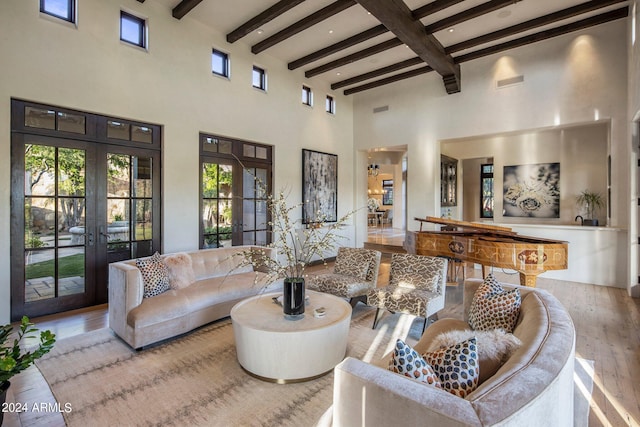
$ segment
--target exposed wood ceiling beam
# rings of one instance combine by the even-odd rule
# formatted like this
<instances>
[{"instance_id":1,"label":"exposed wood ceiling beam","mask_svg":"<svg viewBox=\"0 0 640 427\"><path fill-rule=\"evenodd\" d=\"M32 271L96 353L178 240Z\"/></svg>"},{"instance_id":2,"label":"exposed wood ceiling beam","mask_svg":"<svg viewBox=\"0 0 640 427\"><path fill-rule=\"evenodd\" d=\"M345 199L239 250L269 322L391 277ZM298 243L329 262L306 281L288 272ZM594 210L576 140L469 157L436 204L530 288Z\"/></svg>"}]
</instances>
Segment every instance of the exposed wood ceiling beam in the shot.
<instances>
[{"instance_id":1,"label":"exposed wood ceiling beam","mask_svg":"<svg viewBox=\"0 0 640 427\"><path fill-rule=\"evenodd\" d=\"M331 89L334 90L368 80L406 68L422 64L424 63L418 56L389 66L384 67L347 79L331 84Z\"/></svg>"},{"instance_id":2,"label":"exposed wood ceiling beam","mask_svg":"<svg viewBox=\"0 0 640 427\"><path fill-rule=\"evenodd\" d=\"M333 3L308 16L255 45L250 49L255 55L314 25L356 4L356 0L338 0Z\"/></svg>"},{"instance_id":3,"label":"exposed wood ceiling beam","mask_svg":"<svg viewBox=\"0 0 640 427\"><path fill-rule=\"evenodd\" d=\"M401 46L402 42L397 37L362 50L353 54L338 59L305 72L305 77L310 78L339 67L365 58L387 50L394 47Z\"/></svg>"},{"instance_id":4,"label":"exposed wood ceiling beam","mask_svg":"<svg viewBox=\"0 0 640 427\"><path fill-rule=\"evenodd\" d=\"M331 62L309 70L304 75L309 78L361 59L379 52L375 47L382 47L382 44L380 44L369 48L335 60ZM459 13L448 18L438 21L431 25L438 26L442 26L447 29L447 26L442 24L446 19L449 23L451 18L453 18L459 23L460 23L478 16L478 12L484 10L486 14L495 11L496 1L492 1ZM503 7L514 2L514 0L500 0L499 2ZM367 52L374 52L367 55L362 55ZM391 48L399 45L389 45Z\"/></svg>"},{"instance_id":5,"label":"exposed wood ceiling beam","mask_svg":"<svg viewBox=\"0 0 640 427\"><path fill-rule=\"evenodd\" d=\"M458 64L494 54L533 43L545 40L616 20L628 17L628 7L624 7L619 9L571 23L557 28L547 30L483 49L454 58L455 62ZM344 94L349 95L413 77L433 71L430 67L427 66L412 70L345 90Z\"/></svg>"},{"instance_id":6,"label":"exposed wood ceiling beam","mask_svg":"<svg viewBox=\"0 0 640 427\"><path fill-rule=\"evenodd\" d=\"M431 34L477 17L487 14L511 4L514 4L522 0L492 0L441 20L425 27L426 32Z\"/></svg>"},{"instance_id":7,"label":"exposed wood ceiling beam","mask_svg":"<svg viewBox=\"0 0 640 427\"><path fill-rule=\"evenodd\" d=\"M385 33L389 31L384 25L378 25L334 44L293 61L288 64L288 69L293 70L358 44ZM438 12L463 1L464 0L437 0L413 11L412 14L415 19L420 19L434 13Z\"/></svg>"},{"instance_id":8,"label":"exposed wood ceiling beam","mask_svg":"<svg viewBox=\"0 0 640 427\"><path fill-rule=\"evenodd\" d=\"M138 2L143 3L146 1L144 0L138 0Z\"/></svg>"},{"instance_id":9,"label":"exposed wood ceiling beam","mask_svg":"<svg viewBox=\"0 0 640 427\"><path fill-rule=\"evenodd\" d=\"M445 52L451 54L504 38L542 26L551 24L608 6L626 1L627 0L593 0L556 12L496 31L465 41L446 47ZM407 60L338 82L331 84L333 90L348 86L406 68L420 64L420 58L417 57L410 60Z\"/></svg>"},{"instance_id":10,"label":"exposed wood ceiling beam","mask_svg":"<svg viewBox=\"0 0 640 427\"><path fill-rule=\"evenodd\" d=\"M358 0L358 3L366 9L420 57L424 62L428 64L443 77L448 93L455 93L460 91L460 67L455 63L450 55L445 54L444 49L434 36L426 32L423 24L414 18L412 12L403 0Z\"/></svg>"},{"instance_id":11,"label":"exposed wood ceiling beam","mask_svg":"<svg viewBox=\"0 0 640 427\"><path fill-rule=\"evenodd\" d=\"M626 1L627 0L592 0L572 7L515 25L481 36L449 46L445 50L449 53L453 53L506 37L522 32L570 18L608 6Z\"/></svg>"},{"instance_id":12,"label":"exposed wood ceiling beam","mask_svg":"<svg viewBox=\"0 0 640 427\"><path fill-rule=\"evenodd\" d=\"M179 4L174 7L172 11L172 16L177 19L181 19L183 17L199 4L203 0L182 0Z\"/></svg>"},{"instance_id":13,"label":"exposed wood ceiling beam","mask_svg":"<svg viewBox=\"0 0 640 427\"><path fill-rule=\"evenodd\" d=\"M267 23L288 11L306 0L282 0L251 19L234 30L227 35L227 40L229 43L233 43L238 40Z\"/></svg>"},{"instance_id":14,"label":"exposed wood ceiling beam","mask_svg":"<svg viewBox=\"0 0 640 427\"><path fill-rule=\"evenodd\" d=\"M293 61L288 64L289 70L294 70L298 68L345 49L366 41L372 38L388 32L388 31L384 25L379 25L334 44Z\"/></svg>"}]
</instances>

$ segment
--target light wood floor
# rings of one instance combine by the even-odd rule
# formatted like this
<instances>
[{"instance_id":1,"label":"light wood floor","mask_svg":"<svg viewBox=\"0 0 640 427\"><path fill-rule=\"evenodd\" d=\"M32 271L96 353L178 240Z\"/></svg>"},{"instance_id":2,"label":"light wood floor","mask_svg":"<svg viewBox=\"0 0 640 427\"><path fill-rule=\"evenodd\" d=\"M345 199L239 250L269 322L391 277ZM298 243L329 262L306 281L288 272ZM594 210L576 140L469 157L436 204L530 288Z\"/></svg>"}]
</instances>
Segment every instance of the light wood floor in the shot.
<instances>
[{"instance_id":1,"label":"light wood floor","mask_svg":"<svg viewBox=\"0 0 640 427\"><path fill-rule=\"evenodd\" d=\"M576 353L578 357L595 361L594 383L589 421L589 426L640 426L640 300L628 297L624 289L595 286L578 283L538 278L538 287L549 291L561 301L571 314L577 332ZM50 329L61 339L108 326L107 306L103 306L36 319L32 319L40 329ZM44 379L35 366L31 368L14 378L8 396L9 401L35 403L55 403ZM64 422L60 414L30 412L19 415L6 413L3 427L30 426L63 426ZM455 312L461 302L463 285L447 286L447 306L440 317L445 317L448 312ZM379 281L382 286L388 278L390 256L384 255ZM499 280L510 283L518 283L518 276L494 271ZM479 270L467 269L467 276L480 276ZM311 267L316 271L324 266Z\"/></svg>"}]
</instances>

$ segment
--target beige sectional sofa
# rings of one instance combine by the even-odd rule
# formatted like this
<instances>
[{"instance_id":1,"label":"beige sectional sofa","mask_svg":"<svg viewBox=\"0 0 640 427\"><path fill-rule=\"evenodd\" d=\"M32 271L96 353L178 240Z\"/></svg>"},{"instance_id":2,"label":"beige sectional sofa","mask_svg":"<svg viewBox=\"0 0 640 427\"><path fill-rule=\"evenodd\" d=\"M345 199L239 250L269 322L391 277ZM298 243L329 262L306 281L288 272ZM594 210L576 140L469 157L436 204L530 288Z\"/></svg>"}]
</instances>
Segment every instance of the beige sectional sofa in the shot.
<instances>
[{"instance_id":1,"label":"beige sectional sofa","mask_svg":"<svg viewBox=\"0 0 640 427\"><path fill-rule=\"evenodd\" d=\"M522 300L519 317L513 333L523 344L514 351L494 375L487 379L465 398L460 398L448 392L396 374L380 366L387 361L371 364L352 358L347 358L335 368L333 426L379 426L402 425L463 426L573 426L573 384L575 349L575 330L570 316L556 298L546 291L517 286L521 290ZM459 328L463 320L453 319L442 319L432 324L414 348L427 348L435 332ZM483 280L470 279L465 282L464 299L466 321L473 294ZM503 284L505 290L515 286Z\"/></svg>"},{"instance_id":2,"label":"beige sectional sofa","mask_svg":"<svg viewBox=\"0 0 640 427\"><path fill-rule=\"evenodd\" d=\"M156 296L143 298L144 287L141 273L134 259L110 264L109 271L109 326L115 333L132 347L136 349L192 330L207 323L229 316L230 310L238 301L262 292L270 292L279 288L277 283L266 284L267 274L254 271L251 265L243 265L241 251L252 250L266 251L273 257L276 252L269 248L246 246L198 250L186 253L190 259L193 283L179 289L172 289ZM165 259L170 255L161 255Z\"/></svg>"}]
</instances>

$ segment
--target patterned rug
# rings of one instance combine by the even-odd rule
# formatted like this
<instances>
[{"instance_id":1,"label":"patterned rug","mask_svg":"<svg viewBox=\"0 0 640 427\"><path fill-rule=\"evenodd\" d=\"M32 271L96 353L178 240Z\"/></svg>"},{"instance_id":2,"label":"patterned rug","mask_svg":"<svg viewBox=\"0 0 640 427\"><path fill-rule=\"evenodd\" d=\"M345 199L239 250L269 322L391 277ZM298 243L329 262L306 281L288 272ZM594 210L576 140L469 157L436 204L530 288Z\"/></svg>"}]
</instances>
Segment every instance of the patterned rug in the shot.
<instances>
[{"instance_id":1,"label":"patterned rug","mask_svg":"<svg viewBox=\"0 0 640 427\"><path fill-rule=\"evenodd\" d=\"M67 426L160 425L223 426L308 426L329 423L333 388L333 373L309 382L282 385L262 381L249 376L237 363L232 326L228 318L180 337L138 352L131 349L107 328L59 341L50 354L36 363L63 408L68 402L72 410L64 415ZM415 341L421 332L422 320L410 316L386 315L376 330L371 329L375 310L359 304L353 312L347 355L370 361L377 360L391 349L397 338L408 336L409 342Z\"/></svg>"},{"instance_id":2,"label":"patterned rug","mask_svg":"<svg viewBox=\"0 0 640 427\"><path fill-rule=\"evenodd\" d=\"M36 363L63 409L69 403L71 411L63 414L68 426L157 426L161 425L192 426L327 426L331 424L331 406L333 395L333 373L308 382L281 385L258 380L247 374L237 362L231 321L226 319L136 353L107 328L58 341L51 352ZM404 315L387 313L381 320L376 330L371 329L375 309L358 304L352 317L347 355L367 361L377 361L390 350L399 336L412 345L419 339L423 320ZM575 426L588 425L590 395L593 384L593 362L578 359L576 363ZM455 310L444 310L441 317L456 316Z\"/></svg>"}]
</instances>

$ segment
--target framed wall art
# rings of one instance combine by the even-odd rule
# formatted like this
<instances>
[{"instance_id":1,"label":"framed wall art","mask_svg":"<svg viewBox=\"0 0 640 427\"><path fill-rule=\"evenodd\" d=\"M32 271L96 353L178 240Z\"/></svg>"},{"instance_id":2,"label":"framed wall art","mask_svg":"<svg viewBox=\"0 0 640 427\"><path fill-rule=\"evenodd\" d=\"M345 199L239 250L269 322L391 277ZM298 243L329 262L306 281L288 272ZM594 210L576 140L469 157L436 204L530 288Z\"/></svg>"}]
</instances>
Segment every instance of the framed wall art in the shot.
<instances>
[{"instance_id":1,"label":"framed wall art","mask_svg":"<svg viewBox=\"0 0 640 427\"><path fill-rule=\"evenodd\" d=\"M304 224L323 222L337 222L337 164L338 156L334 154L320 152L311 150L302 149L302 168L303 186L302 190L303 212L302 220Z\"/></svg>"},{"instance_id":2,"label":"framed wall art","mask_svg":"<svg viewBox=\"0 0 640 427\"><path fill-rule=\"evenodd\" d=\"M509 166L504 166L503 197L503 216L508 217L560 218L560 188L559 184L560 174L560 163L541 163L533 164Z\"/></svg>"}]
</instances>

